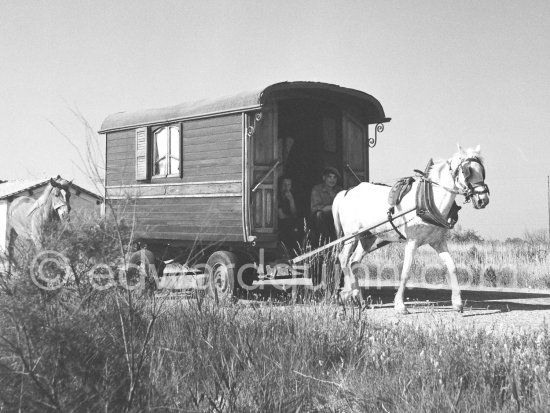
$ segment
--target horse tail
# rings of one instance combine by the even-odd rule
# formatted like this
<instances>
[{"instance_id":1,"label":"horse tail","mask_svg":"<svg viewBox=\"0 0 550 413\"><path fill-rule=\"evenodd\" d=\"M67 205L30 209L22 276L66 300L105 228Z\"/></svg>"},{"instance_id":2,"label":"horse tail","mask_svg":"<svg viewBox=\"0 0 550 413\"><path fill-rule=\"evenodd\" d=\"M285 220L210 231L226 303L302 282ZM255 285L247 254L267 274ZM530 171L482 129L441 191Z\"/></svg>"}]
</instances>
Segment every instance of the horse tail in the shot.
<instances>
[{"instance_id":1,"label":"horse tail","mask_svg":"<svg viewBox=\"0 0 550 413\"><path fill-rule=\"evenodd\" d=\"M332 209L333 219L337 237L340 237L344 235L339 214L340 208L340 204L343 199L345 195L345 191L340 191L336 196L333 202Z\"/></svg>"}]
</instances>

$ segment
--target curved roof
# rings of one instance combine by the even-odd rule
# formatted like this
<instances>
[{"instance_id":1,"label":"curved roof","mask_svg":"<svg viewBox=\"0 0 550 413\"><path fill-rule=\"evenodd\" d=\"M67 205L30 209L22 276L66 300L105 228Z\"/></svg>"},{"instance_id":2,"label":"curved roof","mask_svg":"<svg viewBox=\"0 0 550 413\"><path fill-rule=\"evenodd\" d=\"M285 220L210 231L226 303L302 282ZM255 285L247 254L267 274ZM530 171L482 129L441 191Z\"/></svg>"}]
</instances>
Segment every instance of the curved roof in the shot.
<instances>
[{"instance_id":1,"label":"curved roof","mask_svg":"<svg viewBox=\"0 0 550 413\"><path fill-rule=\"evenodd\" d=\"M357 90L320 82L281 82L256 91L241 93L236 95L213 99L205 99L193 102L188 102L168 107L142 110L131 112L119 112L108 116L103 122L99 133L105 133L111 131L127 129L143 126L170 122L192 118L204 117L227 113L243 112L260 108L265 102L295 98L313 98L327 100L336 103L356 106L369 123L387 122L391 119L385 117L384 111L379 101L371 95Z\"/></svg>"}]
</instances>

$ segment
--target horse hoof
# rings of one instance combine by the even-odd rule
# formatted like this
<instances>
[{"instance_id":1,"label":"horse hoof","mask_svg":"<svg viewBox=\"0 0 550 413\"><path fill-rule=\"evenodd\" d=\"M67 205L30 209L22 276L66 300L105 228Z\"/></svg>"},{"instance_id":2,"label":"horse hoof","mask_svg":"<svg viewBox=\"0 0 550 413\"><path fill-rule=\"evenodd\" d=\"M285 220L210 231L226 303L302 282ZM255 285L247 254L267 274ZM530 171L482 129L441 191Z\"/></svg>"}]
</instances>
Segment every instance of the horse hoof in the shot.
<instances>
[{"instance_id":1,"label":"horse hoof","mask_svg":"<svg viewBox=\"0 0 550 413\"><path fill-rule=\"evenodd\" d=\"M410 314L410 313L404 304L398 304L394 305L394 310L396 314L405 315Z\"/></svg>"},{"instance_id":2,"label":"horse hoof","mask_svg":"<svg viewBox=\"0 0 550 413\"><path fill-rule=\"evenodd\" d=\"M458 312L461 313L463 313L463 304L461 303L456 303L458 304L453 304L453 309Z\"/></svg>"},{"instance_id":3,"label":"horse hoof","mask_svg":"<svg viewBox=\"0 0 550 413\"><path fill-rule=\"evenodd\" d=\"M349 291L340 291L339 296L340 300L343 302L347 301L349 298L351 294L351 292Z\"/></svg>"},{"instance_id":4,"label":"horse hoof","mask_svg":"<svg viewBox=\"0 0 550 413\"><path fill-rule=\"evenodd\" d=\"M462 313L463 311L463 303L461 298L460 295L456 295L458 296L452 297L451 303L452 301L452 306L455 311Z\"/></svg>"},{"instance_id":5,"label":"horse hoof","mask_svg":"<svg viewBox=\"0 0 550 413\"><path fill-rule=\"evenodd\" d=\"M340 299L345 300L351 299L354 300L358 300L360 296L359 294L359 290L355 289L352 289L348 290L344 290L340 291Z\"/></svg>"}]
</instances>

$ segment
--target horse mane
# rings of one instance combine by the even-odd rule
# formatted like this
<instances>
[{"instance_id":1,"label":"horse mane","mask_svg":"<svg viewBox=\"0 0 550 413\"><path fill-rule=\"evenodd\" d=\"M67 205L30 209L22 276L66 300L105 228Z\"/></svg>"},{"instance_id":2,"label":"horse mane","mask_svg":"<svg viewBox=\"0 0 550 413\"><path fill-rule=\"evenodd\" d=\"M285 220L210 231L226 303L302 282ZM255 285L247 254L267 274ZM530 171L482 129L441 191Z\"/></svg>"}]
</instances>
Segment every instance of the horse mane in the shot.
<instances>
[{"instance_id":1,"label":"horse mane","mask_svg":"<svg viewBox=\"0 0 550 413\"><path fill-rule=\"evenodd\" d=\"M44 191L40 197L36 199L36 200L29 214L45 206L48 202L48 201L51 202L51 193L54 188L49 182Z\"/></svg>"}]
</instances>

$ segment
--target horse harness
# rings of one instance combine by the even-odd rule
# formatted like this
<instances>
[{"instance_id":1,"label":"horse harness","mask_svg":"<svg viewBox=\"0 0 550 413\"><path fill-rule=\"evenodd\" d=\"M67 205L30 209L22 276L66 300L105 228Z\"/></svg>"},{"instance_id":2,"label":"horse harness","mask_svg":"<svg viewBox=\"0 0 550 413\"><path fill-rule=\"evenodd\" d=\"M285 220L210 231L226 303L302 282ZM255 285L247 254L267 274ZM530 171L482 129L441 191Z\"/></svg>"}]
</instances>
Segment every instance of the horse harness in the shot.
<instances>
[{"instance_id":1,"label":"horse harness","mask_svg":"<svg viewBox=\"0 0 550 413\"><path fill-rule=\"evenodd\" d=\"M469 202L472 196L486 193L490 193L488 185L484 184L473 185L466 179L472 174L466 164L475 163L479 164L481 168L483 180L485 180L485 169L479 158L475 157L463 159L455 170L452 169L451 163L447 161L448 166L454 181L458 186L457 179L461 171L465 179L466 187L463 191L458 191L452 188L448 188L428 178L428 174L434 163L430 160L424 172L419 170L415 170L420 180L416 193L416 213L423 221L447 229L452 229L458 220L458 213L461 208L454 201L446 219L436 208L433 197L433 184L455 194L465 196L465 203ZM412 184L417 180L413 177L406 177L398 180L391 188L388 200L390 207L387 212L388 221L401 240L406 240L405 236L401 233L393 221L393 215L395 212L395 206L399 204L403 197L412 189Z\"/></svg>"},{"instance_id":2,"label":"horse harness","mask_svg":"<svg viewBox=\"0 0 550 413\"><path fill-rule=\"evenodd\" d=\"M475 157L471 157L465 159L461 161L457 168L453 171L451 163L448 160L447 162L449 169L456 183L456 181L460 172L463 174L467 186L465 190L459 193L460 194L465 196L466 202L469 202L473 195L490 194L490 191L488 185L484 183L485 177L485 168L479 158ZM465 169L465 164L477 163L480 166L482 174L483 182L482 184L473 185L466 179L472 174L469 168ZM482 190L478 190L479 187Z\"/></svg>"}]
</instances>

